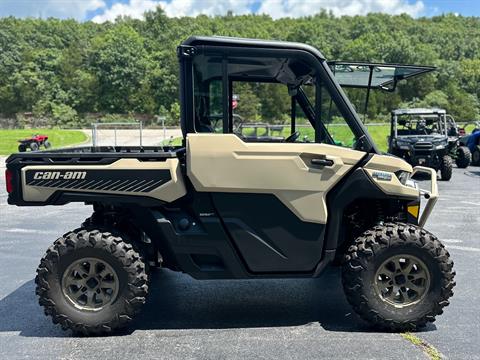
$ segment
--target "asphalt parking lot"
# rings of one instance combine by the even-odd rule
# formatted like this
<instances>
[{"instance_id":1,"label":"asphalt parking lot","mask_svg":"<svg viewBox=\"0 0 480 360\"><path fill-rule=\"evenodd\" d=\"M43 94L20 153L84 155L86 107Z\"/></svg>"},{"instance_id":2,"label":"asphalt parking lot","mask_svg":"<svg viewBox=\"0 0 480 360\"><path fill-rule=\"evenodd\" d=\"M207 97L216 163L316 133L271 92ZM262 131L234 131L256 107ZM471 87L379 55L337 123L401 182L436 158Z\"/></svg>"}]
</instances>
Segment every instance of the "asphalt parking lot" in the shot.
<instances>
[{"instance_id":1,"label":"asphalt parking lot","mask_svg":"<svg viewBox=\"0 0 480 360\"><path fill-rule=\"evenodd\" d=\"M0 163L0 358L90 359L97 358L140 359L152 358L173 359L201 358L205 359L244 358L287 359L426 359L424 352L398 334L376 332L354 315L343 295L338 270L332 269L319 279L292 280L196 281L184 275L160 269L154 273L149 301L143 312L124 333L115 336L90 338L76 337L62 331L43 315L35 297L33 279L38 262L46 249L59 235L78 226L91 212L90 208L77 203L59 207L15 207L7 205L2 163ZM451 182L439 182L441 196L426 227L444 241L455 263L457 285L450 305L438 320L416 335L436 348L447 359L480 359L480 166L466 169L455 169Z\"/></svg>"}]
</instances>

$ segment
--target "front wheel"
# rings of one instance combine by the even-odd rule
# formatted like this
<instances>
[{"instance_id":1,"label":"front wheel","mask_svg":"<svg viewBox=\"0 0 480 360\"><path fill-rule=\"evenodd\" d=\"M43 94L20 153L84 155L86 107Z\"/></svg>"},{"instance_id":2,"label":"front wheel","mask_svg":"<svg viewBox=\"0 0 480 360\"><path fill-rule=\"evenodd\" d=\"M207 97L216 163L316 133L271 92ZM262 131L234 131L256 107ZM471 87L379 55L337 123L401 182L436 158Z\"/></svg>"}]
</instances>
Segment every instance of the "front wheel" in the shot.
<instances>
[{"instance_id":1,"label":"front wheel","mask_svg":"<svg viewBox=\"0 0 480 360\"><path fill-rule=\"evenodd\" d=\"M51 147L51 143L47 140L45 140L43 144L46 150L47 149Z\"/></svg>"},{"instance_id":2,"label":"front wheel","mask_svg":"<svg viewBox=\"0 0 480 360\"><path fill-rule=\"evenodd\" d=\"M92 335L109 333L125 326L140 309L145 302L148 290L148 277L145 270L145 265L138 253L121 237L97 230L88 230L80 228L61 237L48 249L37 270L36 283L36 293L39 298L40 305L44 307L45 314L51 316L54 323L59 323L64 330L70 329L75 332L87 335Z\"/></svg>"},{"instance_id":3,"label":"front wheel","mask_svg":"<svg viewBox=\"0 0 480 360\"><path fill-rule=\"evenodd\" d=\"M453 295L454 279L453 263L446 249L435 236L417 226L399 223L387 223L367 231L350 246L346 253L342 272L344 289L347 299L357 313L365 320L381 328L393 331L413 331L435 320L435 316L442 314L443 308L449 304L448 299Z\"/></svg>"},{"instance_id":4,"label":"front wheel","mask_svg":"<svg viewBox=\"0 0 480 360\"><path fill-rule=\"evenodd\" d=\"M480 146L477 146L475 150L472 154L472 164L478 166L480 165Z\"/></svg>"},{"instance_id":5,"label":"front wheel","mask_svg":"<svg viewBox=\"0 0 480 360\"><path fill-rule=\"evenodd\" d=\"M467 168L470 164L472 159L472 155L468 147L463 146L459 146L457 152L456 163L457 167L462 168Z\"/></svg>"},{"instance_id":6,"label":"front wheel","mask_svg":"<svg viewBox=\"0 0 480 360\"><path fill-rule=\"evenodd\" d=\"M452 158L448 155L446 155L442 157L440 167L441 179L445 181L449 181L451 179L453 170L453 162Z\"/></svg>"}]
</instances>

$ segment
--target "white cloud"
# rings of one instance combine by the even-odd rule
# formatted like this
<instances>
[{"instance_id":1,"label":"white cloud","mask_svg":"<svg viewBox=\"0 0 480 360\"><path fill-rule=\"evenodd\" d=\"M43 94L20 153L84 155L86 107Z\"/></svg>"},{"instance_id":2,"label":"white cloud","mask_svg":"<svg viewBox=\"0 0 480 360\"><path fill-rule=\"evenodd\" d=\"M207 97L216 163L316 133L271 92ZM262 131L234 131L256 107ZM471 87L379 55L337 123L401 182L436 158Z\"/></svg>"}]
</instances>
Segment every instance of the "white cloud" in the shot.
<instances>
[{"instance_id":1,"label":"white cloud","mask_svg":"<svg viewBox=\"0 0 480 360\"><path fill-rule=\"evenodd\" d=\"M348 15L362 15L372 12L379 12L391 14L407 13L415 17L421 15L425 10L425 6L422 0L222 0L129 0L125 2L116 2L108 7L104 0L0 0L0 16L33 17L43 17L74 18L78 20L86 20L90 11L98 14L91 19L95 22L113 21L120 16L129 16L133 18L142 19L145 11L154 10L157 6L161 6L169 17L194 16L201 14L212 15L225 15L230 9L235 14L241 14L252 13L254 7L256 13L269 15L276 19L283 17L298 17L312 15L323 9L333 12L335 16Z\"/></svg>"},{"instance_id":2,"label":"white cloud","mask_svg":"<svg viewBox=\"0 0 480 360\"><path fill-rule=\"evenodd\" d=\"M114 21L117 17L122 16L128 16L139 19L143 18L143 14L147 11L155 9L159 4L161 2L150 0L130 0L130 3L117 3L113 4L110 8L106 9L103 14L97 15L91 19L93 22L101 23L107 21Z\"/></svg>"},{"instance_id":3,"label":"white cloud","mask_svg":"<svg viewBox=\"0 0 480 360\"><path fill-rule=\"evenodd\" d=\"M194 16L201 14L212 15L224 15L230 10L237 14L242 14L251 13L251 6L257 1L253 0L228 0L224 1L214 0L173 0L169 1L147 0L129 0L129 3L115 3L102 14L95 16L91 21L98 22L113 21L119 16L128 16L133 18L142 19L145 11L154 10L157 6L161 6L169 17Z\"/></svg>"},{"instance_id":4,"label":"white cloud","mask_svg":"<svg viewBox=\"0 0 480 360\"><path fill-rule=\"evenodd\" d=\"M6 16L27 17L40 17L44 18L48 17L67 18L73 18L79 20L85 20L88 12L102 9L106 7L104 0L0 0L0 17Z\"/></svg>"},{"instance_id":5,"label":"white cloud","mask_svg":"<svg viewBox=\"0 0 480 360\"><path fill-rule=\"evenodd\" d=\"M406 0L310 0L306 1L302 0L264 0L261 5L257 13L263 13L268 14L274 18L289 17L298 17L312 15L323 9L330 11L336 16L349 15L364 15L368 13L375 12L394 14L406 13L412 16L419 16L425 8L424 2L417 0L412 3Z\"/></svg>"}]
</instances>

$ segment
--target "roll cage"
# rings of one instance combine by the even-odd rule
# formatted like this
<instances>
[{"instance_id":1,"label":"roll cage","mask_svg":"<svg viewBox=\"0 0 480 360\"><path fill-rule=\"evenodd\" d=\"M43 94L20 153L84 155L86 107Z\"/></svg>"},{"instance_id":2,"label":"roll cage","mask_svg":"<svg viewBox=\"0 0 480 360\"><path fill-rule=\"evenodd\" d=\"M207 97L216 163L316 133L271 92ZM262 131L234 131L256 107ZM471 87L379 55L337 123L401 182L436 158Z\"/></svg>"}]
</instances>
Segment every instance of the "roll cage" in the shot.
<instances>
[{"instance_id":1,"label":"roll cage","mask_svg":"<svg viewBox=\"0 0 480 360\"><path fill-rule=\"evenodd\" d=\"M426 130L431 126L436 125L438 134L448 137L447 118L446 111L443 109L429 109L413 108L411 109L396 109L391 112L391 137L395 138L399 136L403 136L412 135L416 136L421 135L427 135L426 133L422 134L417 134L415 129L414 131L412 127L413 123L417 124L421 121L425 121ZM407 123L410 129L410 133L399 133L398 125L407 126ZM401 119L405 117L409 117L409 119Z\"/></svg>"},{"instance_id":2,"label":"roll cage","mask_svg":"<svg viewBox=\"0 0 480 360\"><path fill-rule=\"evenodd\" d=\"M323 55L316 49L305 44L274 41L268 41L222 37L190 37L178 47L177 53L179 58L180 68L181 124L184 139L188 133L202 132L199 126L205 106L201 100L195 100L195 91L202 93L203 89L195 89L195 79L210 80L221 80L221 109L223 133L233 133L232 81L255 81L281 83L288 87L292 103L291 117L293 130L295 122L294 104L298 103L315 131L315 142L335 144L323 122L321 112L322 100L320 86L325 87L345 121L351 129L357 140L356 148L368 152L379 153L378 149L357 115L353 107L332 73ZM306 95L303 86L315 86L315 98L310 101ZM193 65L202 61L205 63L196 67Z\"/></svg>"}]
</instances>

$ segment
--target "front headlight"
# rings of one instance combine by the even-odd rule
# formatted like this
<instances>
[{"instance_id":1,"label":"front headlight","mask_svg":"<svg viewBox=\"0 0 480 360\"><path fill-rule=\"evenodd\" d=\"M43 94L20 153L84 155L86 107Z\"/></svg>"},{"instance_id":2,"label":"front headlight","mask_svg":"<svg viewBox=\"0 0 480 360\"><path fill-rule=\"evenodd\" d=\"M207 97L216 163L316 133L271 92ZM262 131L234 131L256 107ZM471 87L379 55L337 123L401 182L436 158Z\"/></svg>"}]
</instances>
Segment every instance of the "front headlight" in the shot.
<instances>
[{"instance_id":1,"label":"front headlight","mask_svg":"<svg viewBox=\"0 0 480 360\"><path fill-rule=\"evenodd\" d=\"M400 140L396 140L396 146L400 149L405 150L409 150L410 146L409 142Z\"/></svg>"},{"instance_id":2,"label":"front headlight","mask_svg":"<svg viewBox=\"0 0 480 360\"><path fill-rule=\"evenodd\" d=\"M409 180L410 174L409 172L401 170L395 172L395 174L402 185L406 185L407 181Z\"/></svg>"},{"instance_id":3,"label":"front headlight","mask_svg":"<svg viewBox=\"0 0 480 360\"><path fill-rule=\"evenodd\" d=\"M401 170L396 172L395 173L395 174L402 185L417 189L418 189L418 183L410 178L411 175L412 174L406 171Z\"/></svg>"},{"instance_id":4,"label":"front headlight","mask_svg":"<svg viewBox=\"0 0 480 360\"><path fill-rule=\"evenodd\" d=\"M417 182L416 181L411 179L407 179L406 183L403 185L419 190L419 186Z\"/></svg>"}]
</instances>

